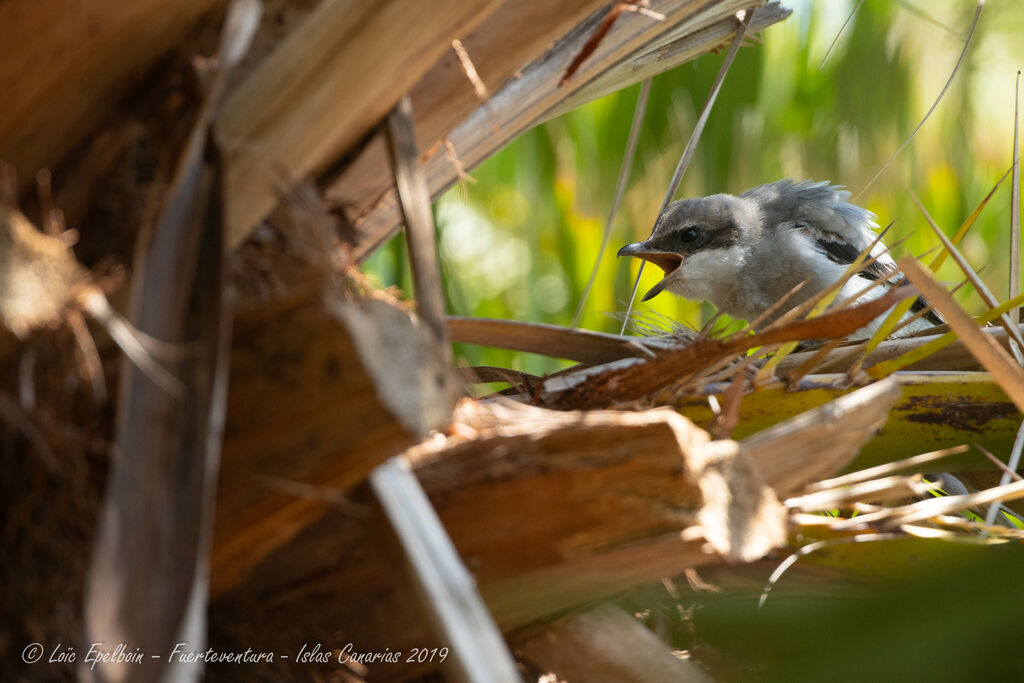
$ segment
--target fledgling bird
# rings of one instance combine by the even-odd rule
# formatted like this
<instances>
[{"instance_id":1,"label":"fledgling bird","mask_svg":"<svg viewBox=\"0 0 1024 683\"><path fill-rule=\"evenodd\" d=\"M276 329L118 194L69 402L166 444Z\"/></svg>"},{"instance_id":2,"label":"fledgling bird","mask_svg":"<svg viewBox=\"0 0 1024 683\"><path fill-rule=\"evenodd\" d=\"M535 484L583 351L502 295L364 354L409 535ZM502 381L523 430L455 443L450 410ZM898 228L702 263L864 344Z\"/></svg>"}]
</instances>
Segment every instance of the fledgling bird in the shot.
<instances>
[{"instance_id":1,"label":"fledgling bird","mask_svg":"<svg viewBox=\"0 0 1024 683\"><path fill-rule=\"evenodd\" d=\"M633 256L652 262L663 270L666 276L643 297L645 302L665 289L689 299L705 299L730 316L753 321L802 282L807 282L769 320L835 283L857 256L877 239L875 214L849 202L850 193L827 182L796 182L786 179L753 188L737 196L721 194L672 202L660 215L649 240L625 245L617 254ZM862 296L863 302L882 295L885 288L899 283L903 279L881 241L871 249L871 255L879 257L847 282L835 298L836 303L853 296L881 277L888 281ZM929 312L897 333L904 336L943 322L934 311ZM883 315L853 336L868 336L885 320ZM926 301L917 298L908 316L927 307Z\"/></svg>"}]
</instances>

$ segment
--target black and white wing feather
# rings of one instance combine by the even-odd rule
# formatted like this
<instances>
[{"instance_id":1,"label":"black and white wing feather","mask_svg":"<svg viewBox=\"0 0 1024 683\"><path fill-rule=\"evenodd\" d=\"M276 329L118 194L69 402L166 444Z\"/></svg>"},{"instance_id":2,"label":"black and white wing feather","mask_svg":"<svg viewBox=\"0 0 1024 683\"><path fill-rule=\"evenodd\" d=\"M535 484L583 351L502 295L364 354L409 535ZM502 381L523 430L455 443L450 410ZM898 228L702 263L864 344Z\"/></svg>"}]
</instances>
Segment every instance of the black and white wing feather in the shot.
<instances>
[{"instance_id":1,"label":"black and white wing feather","mask_svg":"<svg viewBox=\"0 0 1024 683\"><path fill-rule=\"evenodd\" d=\"M876 242L878 225L874 213L849 202L850 193L841 186L832 186L827 182L804 181L797 183L787 179L754 188L741 195L758 202L767 220L777 225L785 225L808 236L820 253L836 264L847 266L855 262L860 254L870 248L874 260L864 265L857 274L870 281L886 279L891 287L899 285L905 281L881 240ZM923 316L928 322L938 325L944 322L936 312L930 310ZM916 312L929 308L927 302L918 296L910 310Z\"/></svg>"}]
</instances>

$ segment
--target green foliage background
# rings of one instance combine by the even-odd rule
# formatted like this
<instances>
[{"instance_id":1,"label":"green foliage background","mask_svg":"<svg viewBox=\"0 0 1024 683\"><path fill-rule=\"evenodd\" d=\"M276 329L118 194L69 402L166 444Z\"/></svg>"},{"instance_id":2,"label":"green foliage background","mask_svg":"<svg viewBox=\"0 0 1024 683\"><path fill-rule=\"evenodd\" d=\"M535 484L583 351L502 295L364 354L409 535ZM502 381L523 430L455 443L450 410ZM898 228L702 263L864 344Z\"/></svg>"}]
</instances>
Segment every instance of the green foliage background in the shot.
<instances>
[{"instance_id":1,"label":"green foliage background","mask_svg":"<svg viewBox=\"0 0 1024 683\"><path fill-rule=\"evenodd\" d=\"M910 135L944 85L962 49L976 6L972 0L906 1L868 0L860 7L823 64L822 60L856 0L790 0L791 18L762 32L760 42L739 51L677 197L740 191L781 178L832 180L858 193ZM532 129L471 173L477 182L450 190L435 205L449 313L569 325L598 253L638 91L638 84ZM906 240L895 252L920 254L938 244L907 191L911 187L947 234L951 234L983 198L1012 162L1014 78L1024 55L1024 3L1014 0L989 0L965 62L935 113L887 170L856 201L875 212L881 225L896 221L886 241ZM724 56L708 55L655 78L629 186L580 326L615 333L621 324L611 313L624 311L638 262L616 262L617 247L648 236L669 180ZM1008 292L1010 181L1005 182L961 247L997 296ZM560 368L558 360L460 345L456 354L469 365L500 365L539 374ZM411 291L403 241L399 237L371 257L365 267L383 283ZM640 307L698 327L713 314L712 306L663 295ZM966 287L957 294L970 311L982 309L977 296ZM645 269L640 293L658 280L657 268ZM961 278L951 261L938 274L950 282Z\"/></svg>"}]
</instances>

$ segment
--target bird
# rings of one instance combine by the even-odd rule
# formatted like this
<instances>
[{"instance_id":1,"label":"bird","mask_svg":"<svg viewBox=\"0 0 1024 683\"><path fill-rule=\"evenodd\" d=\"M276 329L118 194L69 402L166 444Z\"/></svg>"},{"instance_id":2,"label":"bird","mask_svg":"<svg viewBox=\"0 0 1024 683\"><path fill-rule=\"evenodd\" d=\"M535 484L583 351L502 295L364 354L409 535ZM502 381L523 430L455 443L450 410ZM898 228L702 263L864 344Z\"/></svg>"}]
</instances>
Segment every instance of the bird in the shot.
<instances>
[{"instance_id":1,"label":"bird","mask_svg":"<svg viewBox=\"0 0 1024 683\"><path fill-rule=\"evenodd\" d=\"M885 283L860 296L859 303L884 295L884 289L901 284L904 279L877 234L876 214L850 202L850 193L842 186L823 181L785 179L752 188L738 195L720 194L674 201L659 214L649 239L622 246L617 256L632 256L651 262L664 270L664 277L642 297L645 302L665 290L689 299L710 301L720 312L752 322L763 317L767 323L835 283L864 250L876 259L860 268L834 298L836 303L857 295L873 282L883 278ZM926 313L897 332L896 336L908 336L944 322L920 297L915 300L907 317L925 309ZM868 337L883 323L884 314L854 334L852 338ZM802 284L779 310L765 316L774 304Z\"/></svg>"},{"instance_id":2,"label":"bird","mask_svg":"<svg viewBox=\"0 0 1024 683\"><path fill-rule=\"evenodd\" d=\"M767 323L785 313L784 308L764 317L777 301L803 283L790 299L790 308L836 283L859 255L867 250L873 261L863 266L840 290L836 302L856 296L873 282L884 278L885 284L859 296L862 301L882 296L885 287L897 286L905 280L877 234L876 214L849 201L850 193L840 186L823 181L785 179L752 188L739 195L720 194L674 201L659 214L649 240L623 245L617 255L637 257L661 267L665 276L644 295L644 302L666 290L690 299L708 300L722 312L750 321L765 317ZM921 310L927 311L893 336L907 336L945 322L920 296L913 303L908 317ZM947 473L930 473L929 478L937 481L949 495L969 492L957 476ZM853 339L870 336L883 322L884 314L853 335Z\"/></svg>"}]
</instances>

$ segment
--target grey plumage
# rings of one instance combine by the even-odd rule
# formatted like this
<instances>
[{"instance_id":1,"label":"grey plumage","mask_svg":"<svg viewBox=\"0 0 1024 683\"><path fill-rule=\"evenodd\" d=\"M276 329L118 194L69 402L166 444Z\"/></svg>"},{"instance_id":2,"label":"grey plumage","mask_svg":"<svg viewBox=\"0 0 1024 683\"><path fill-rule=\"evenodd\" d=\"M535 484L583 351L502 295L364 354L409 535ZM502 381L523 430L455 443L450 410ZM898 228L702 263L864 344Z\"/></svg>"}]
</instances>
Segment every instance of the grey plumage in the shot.
<instances>
[{"instance_id":1,"label":"grey plumage","mask_svg":"<svg viewBox=\"0 0 1024 683\"><path fill-rule=\"evenodd\" d=\"M878 227L873 213L849 202L849 192L825 182L782 180L750 189L738 196L720 194L672 202L659 217L649 240L624 246L618 254L636 256L655 263L665 271L665 277L645 296L645 300L666 289L687 298L708 300L725 313L752 321L803 281L805 284L784 309L803 301L836 282L853 260L876 240ZM836 302L855 295L879 277L889 281L863 296L867 299L876 298L899 279L895 264L880 241L870 251L878 259L843 286ZM904 335L942 321L931 311L925 317L904 329ZM881 322L877 320L861 334L867 334ZM914 305L918 311L927 304L921 300Z\"/></svg>"}]
</instances>

